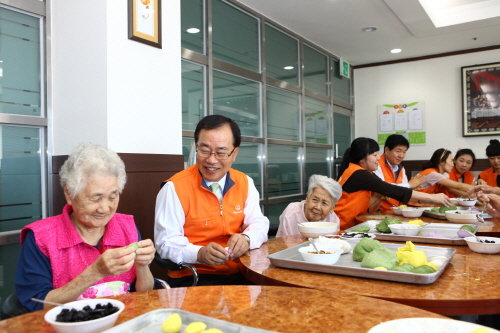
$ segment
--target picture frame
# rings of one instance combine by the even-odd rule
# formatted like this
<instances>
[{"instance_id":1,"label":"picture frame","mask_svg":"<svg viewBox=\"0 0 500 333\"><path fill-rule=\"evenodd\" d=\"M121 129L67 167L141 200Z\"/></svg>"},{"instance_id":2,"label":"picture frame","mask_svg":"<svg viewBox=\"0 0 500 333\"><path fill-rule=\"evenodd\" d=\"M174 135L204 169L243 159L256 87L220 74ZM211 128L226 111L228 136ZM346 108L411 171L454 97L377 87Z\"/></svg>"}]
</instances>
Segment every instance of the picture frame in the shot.
<instances>
[{"instance_id":1,"label":"picture frame","mask_svg":"<svg viewBox=\"0 0 500 333\"><path fill-rule=\"evenodd\" d=\"M496 63L492 63L461 67L462 73L462 95L463 117L463 136L500 135L500 62Z\"/></svg>"},{"instance_id":2,"label":"picture frame","mask_svg":"<svg viewBox=\"0 0 500 333\"><path fill-rule=\"evenodd\" d=\"M161 27L161 0L128 0L128 38L132 40L147 44L158 48L162 48Z\"/></svg>"}]
</instances>

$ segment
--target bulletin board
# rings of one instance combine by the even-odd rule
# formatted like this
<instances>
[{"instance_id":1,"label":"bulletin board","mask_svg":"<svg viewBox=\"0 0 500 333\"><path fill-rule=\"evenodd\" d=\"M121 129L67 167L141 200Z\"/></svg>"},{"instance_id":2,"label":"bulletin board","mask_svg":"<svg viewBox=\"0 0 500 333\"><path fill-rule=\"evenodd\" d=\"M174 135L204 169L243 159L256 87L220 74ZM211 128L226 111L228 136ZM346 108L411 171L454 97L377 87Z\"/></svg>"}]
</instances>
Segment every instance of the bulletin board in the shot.
<instances>
[{"instance_id":1,"label":"bulletin board","mask_svg":"<svg viewBox=\"0 0 500 333\"><path fill-rule=\"evenodd\" d=\"M392 134L400 134L406 137L409 141L411 145L424 145L426 142L426 134L424 126L424 112L425 108L423 102L410 102L412 103L392 104L386 104L377 106L378 133L377 138L379 145L384 145L387 137Z\"/></svg>"}]
</instances>

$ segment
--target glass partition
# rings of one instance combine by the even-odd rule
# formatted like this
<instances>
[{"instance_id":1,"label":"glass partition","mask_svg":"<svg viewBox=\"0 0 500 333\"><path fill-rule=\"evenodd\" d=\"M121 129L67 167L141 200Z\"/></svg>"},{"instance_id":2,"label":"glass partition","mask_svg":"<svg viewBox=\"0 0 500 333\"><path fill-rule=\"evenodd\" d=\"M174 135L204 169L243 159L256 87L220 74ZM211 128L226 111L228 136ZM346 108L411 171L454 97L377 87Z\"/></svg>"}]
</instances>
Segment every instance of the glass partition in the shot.
<instances>
[{"instance_id":1,"label":"glass partition","mask_svg":"<svg viewBox=\"0 0 500 333\"><path fill-rule=\"evenodd\" d=\"M0 113L5 113L21 115L38 116L42 116L41 71L40 19L38 18L0 7Z\"/></svg>"},{"instance_id":2,"label":"glass partition","mask_svg":"<svg viewBox=\"0 0 500 333\"><path fill-rule=\"evenodd\" d=\"M194 64L186 61L182 61L182 126L183 130L195 130L197 123L205 114L205 105L204 72L205 66Z\"/></svg>"},{"instance_id":3,"label":"glass partition","mask_svg":"<svg viewBox=\"0 0 500 333\"><path fill-rule=\"evenodd\" d=\"M242 135L247 136L254 136L258 137L261 133L260 128L261 123L260 106L260 83L215 70L213 72L213 110L214 114L220 114L228 117L236 121L240 128Z\"/></svg>"},{"instance_id":4,"label":"glass partition","mask_svg":"<svg viewBox=\"0 0 500 333\"><path fill-rule=\"evenodd\" d=\"M329 151L329 149L312 147L306 147L305 156L305 183L308 184L309 177L314 174L330 176ZM307 187L304 189L307 190Z\"/></svg>"},{"instance_id":5,"label":"glass partition","mask_svg":"<svg viewBox=\"0 0 500 333\"><path fill-rule=\"evenodd\" d=\"M304 84L305 88L311 91L327 96L329 88L328 84L328 75L327 56L304 44L303 52L304 74Z\"/></svg>"},{"instance_id":6,"label":"glass partition","mask_svg":"<svg viewBox=\"0 0 500 333\"><path fill-rule=\"evenodd\" d=\"M306 136L305 141L308 142L326 144L330 143L329 129L330 117L329 118L328 104L305 96L304 104L304 108L305 136Z\"/></svg>"},{"instance_id":7,"label":"glass partition","mask_svg":"<svg viewBox=\"0 0 500 333\"><path fill-rule=\"evenodd\" d=\"M295 39L278 30L267 24L265 28L266 76L298 85L298 41Z\"/></svg>"},{"instance_id":8,"label":"glass partition","mask_svg":"<svg viewBox=\"0 0 500 333\"><path fill-rule=\"evenodd\" d=\"M299 97L297 93L292 92L268 86L267 89L267 126L267 133L269 138L296 141L300 141L299 128Z\"/></svg>"},{"instance_id":9,"label":"glass partition","mask_svg":"<svg viewBox=\"0 0 500 333\"><path fill-rule=\"evenodd\" d=\"M236 160L233 164L233 168L234 168L243 172L253 179L256 187L262 198L262 189L261 180L262 182L260 163L260 146L263 144L246 142L242 142L240 146L238 155Z\"/></svg>"},{"instance_id":10,"label":"glass partition","mask_svg":"<svg viewBox=\"0 0 500 333\"><path fill-rule=\"evenodd\" d=\"M267 195L270 197L282 196L294 194L300 194L301 190L300 181L299 148L300 147L274 144L269 144L267 156L268 160L267 168L268 184Z\"/></svg>"},{"instance_id":11,"label":"glass partition","mask_svg":"<svg viewBox=\"0 0 500 333\"><path fill-rule=\"evenodd\" d=\"M220 60L260 73L259 56L259 20L252 16L221 0L212 0L212 23L213 57Z\"/></svg>"},{"instance_id":12,"label":"glass partition","mask_svg":"<svg viewBox=\"0 0 500 333\"><path fill-rule=\"evenodd\" d=\"M204 29L203 0L181 0L181 47L189 49L200 53L204 53Z\"/></svg>"}]
</instances>

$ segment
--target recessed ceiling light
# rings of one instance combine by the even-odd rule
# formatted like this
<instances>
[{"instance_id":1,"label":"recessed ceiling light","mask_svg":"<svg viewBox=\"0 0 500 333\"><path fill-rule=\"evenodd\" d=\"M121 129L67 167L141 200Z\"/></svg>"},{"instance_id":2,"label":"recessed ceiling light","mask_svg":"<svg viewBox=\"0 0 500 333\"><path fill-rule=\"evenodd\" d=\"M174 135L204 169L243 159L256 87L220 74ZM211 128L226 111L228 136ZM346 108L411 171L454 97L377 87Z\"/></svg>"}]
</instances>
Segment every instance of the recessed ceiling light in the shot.
<instances>
[{"instance_id":1,"label":"recessed ceiling light","mask_svg":"<svg viewBox=\"0 0 500 333\"><path fill-rule=\"evenodd\" d=\"M369 26L362 28L362 31L365 32L373 32L377 30L377 27L373 26Z\"/></svg>"},{"instance_id":2,"label":"recessed ceiling light","mask_svg":"<svg viewBox=\"0 0 500 333\"><path fill-rule=\"evenodd\" d=\"M193 27L189 28L185 31L191 34L199 33L200 31L200 29Z\"/></svg>"},{"instance_id":3,"label":"recessed ceiling light","mask_svg":"<svg viewBox=\"0 0 500 333\"><path fill-rule=\"evenodd\" d=\"M402 49L396 48L389 51L392 53L395 54L402 52Z\"/></svg>"},{"instance_id":4,"label":"recessed ceiling light","mask_svg":"<svg viewBox=\"0 0 500 333\"><path fill-rule=\"evenodd\" d=\"M294 66L291 66L290 65L282 67L286 70L290 70L294 69Z\"/></svg>"}]
</instances>

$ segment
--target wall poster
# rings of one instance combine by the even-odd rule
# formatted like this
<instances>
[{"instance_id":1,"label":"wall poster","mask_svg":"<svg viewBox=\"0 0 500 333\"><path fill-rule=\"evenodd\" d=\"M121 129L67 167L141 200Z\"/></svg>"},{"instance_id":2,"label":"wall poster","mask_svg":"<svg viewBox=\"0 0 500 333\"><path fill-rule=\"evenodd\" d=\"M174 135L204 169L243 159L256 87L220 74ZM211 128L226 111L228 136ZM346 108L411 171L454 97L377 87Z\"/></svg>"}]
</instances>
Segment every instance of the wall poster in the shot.
<instances>
[{"instance_id":1,"label":"wall poster","mask_svg":"<svg viewBox=\"0 0 500 333\"><path fill-rule=\"evenodd\" d=\"M377 140L379 145L383 146L387 137L392 134L400 134L406 137L409 141L411 145L416 144L426 144L426 134L424 126L424 102L413 102L405 104L386 104L377 106L377 113L378 131Z\"/></svg>"}]
</instances>

